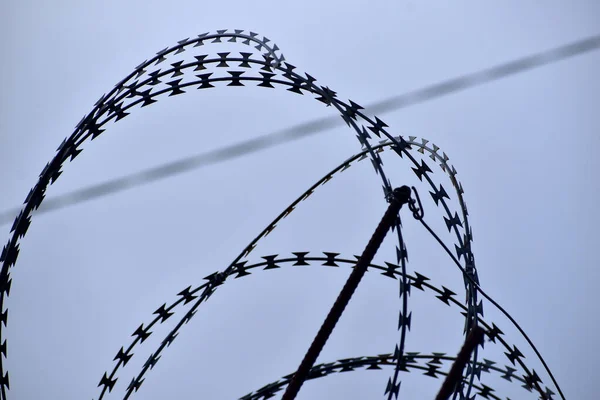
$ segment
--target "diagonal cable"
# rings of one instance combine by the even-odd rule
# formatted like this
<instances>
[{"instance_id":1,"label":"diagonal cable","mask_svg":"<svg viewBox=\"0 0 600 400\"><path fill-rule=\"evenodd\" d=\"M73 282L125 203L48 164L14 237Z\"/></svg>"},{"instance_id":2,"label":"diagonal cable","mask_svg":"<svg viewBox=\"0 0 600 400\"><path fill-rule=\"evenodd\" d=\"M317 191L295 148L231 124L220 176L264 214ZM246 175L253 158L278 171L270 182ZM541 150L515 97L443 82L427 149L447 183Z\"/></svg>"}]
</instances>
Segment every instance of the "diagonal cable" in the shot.
<instances>
[{"instance_id":1,"label":"diagonal cable","mask_svg":"<svg viewBox=\"0 0 600 400\"><path fill-rule=\"evenodd\" d=\"M144 185L202 167L227 161L338 127L343 123L337 116L322 118L299 124L279 131L236 143L211 151L164 164L108 181L48 199L42 204L37 213L43 213L60 209L76 204ZM368 112L375 114L381 114L421 103L521 73L595 50L600 49L600 35L596 35L566 45L501 64L476 72L427 86L398 96L394 96L371 104L365 107ZM10 223L19 212L20 206L0 213L0 226Z\"/></svg>"}]
</instances>

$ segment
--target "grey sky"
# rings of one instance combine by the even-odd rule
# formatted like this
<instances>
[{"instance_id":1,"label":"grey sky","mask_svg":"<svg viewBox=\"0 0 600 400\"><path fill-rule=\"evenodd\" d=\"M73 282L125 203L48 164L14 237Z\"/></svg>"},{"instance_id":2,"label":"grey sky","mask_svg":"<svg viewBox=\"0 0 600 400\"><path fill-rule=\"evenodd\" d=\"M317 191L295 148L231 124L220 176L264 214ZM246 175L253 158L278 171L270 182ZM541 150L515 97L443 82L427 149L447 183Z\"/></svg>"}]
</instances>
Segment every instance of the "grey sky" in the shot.
<instances>
[{"instance_id":1,"label":"grey sky","mask_svg":"<svg viewBox=\"0 0 600 400\"><path fill-rule=\"evenodd\" d=\"M220 28L251 29L276 41L288 61L345 97L363 105L426 85L598 33L600 6L594 2L505 2L500 7L464 1L449 6L436 2L312 3L284 7L281 3L93 2L8 1L0 6L3 55L0 104L1 211L21 203L59 144L97 100L142 61L178 40ZM131 333L161 304L174 300L180 290L227 265L258 232L313 181L360 149L352 131L343 127L323 135L97 201L34 218L14 272L9 307L7 366L11 382L10 399L98 397L96 386L120 347L129 343ZM462 181L475 237L474 250L482 286L513 314L540 348L568 398L591 398L599 344L594 340L600 319L594 301L598 256L594 250L600 214L594 206L599 187L596 160L600 53L592 53L382 117L392 133L429 138L448 154ZM147 377L137 397L150 399L167 397L236 398L294 371L349 272L315 267L301 271L261 271L243 279L228 281L199 311ZM278 89L220 87L207 91L193 91L134 112L87 146L47 193L57 194L336 112L313 100ZM361 251L385 208L378 179L367 163L355 166L320 189L255 250L249 260L276 253L335 251L349 257ZM391 352L397 339L397 283L369 272L319 361ZM414 333L408 336L407 351L456 353L461 342L459 312L416 290L410 298ZM443 253L416 223L407 219L404 229L410 261L408 266L463 295L460 275ZM381 396L391 369L336 375L306 384L298 399L359 398ZM122 372L111 398L117 398L166 332L156 330ZM394 185L416 184L424 198L429 197L405 162L383 152L383 160ZM412 373L402 379L405 398L431 398L441 382ZM485 319L496 321L542 376L542 370L517 334L488 304ZM488 376L486 381L513 398L526 398L526 391ZM448 239L439 211L426 199L427 219ZM394 261L393 242L385 243L376 261ZM507 364L501 351L483 356ZM449 189L449 181L438 172L437 178Z\"/></svg>"}]
</instances>

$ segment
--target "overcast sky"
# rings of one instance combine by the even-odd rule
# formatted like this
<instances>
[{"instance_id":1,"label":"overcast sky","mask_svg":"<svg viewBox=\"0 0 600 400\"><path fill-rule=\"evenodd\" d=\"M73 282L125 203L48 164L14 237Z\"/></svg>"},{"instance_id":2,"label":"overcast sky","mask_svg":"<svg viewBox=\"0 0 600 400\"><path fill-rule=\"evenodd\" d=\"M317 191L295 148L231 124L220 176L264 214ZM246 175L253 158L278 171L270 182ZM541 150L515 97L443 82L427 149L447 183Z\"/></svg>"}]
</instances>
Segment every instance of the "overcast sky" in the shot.
<instances>
[{"instance_id":1,"label":"overcast sky","mask_svg":"<svg viewBox=\"0 0 600 400\"><path fill-rule=\"evenodd\" d=\"M57 148L99 98L143 61L179 40L219 29L250 29L275 41L289 62L346 98L364 105L420 87L600 33L600 3L593 1L515 1L495 2L387 1L357 2L251 2L7 0L0 4L0 49L3 55L0 77L0 211L20 205ZM114 357L141 323L147 324L160 304L173 302L182 289L201 284L204 276L226 268L250 240L317 179L361 149L353 130L344 126L301 141L45 215L34 216L12 276L7 337L11 399L97 399L102 373L112 370ZM520 322L544 356L568 399L592 399L596 391L599 315L596 299L598 273L598 167L600 80L600 52L592 52L522 74L381 116L392 134L427 138L447 153L463 185L474 235L473 250L482 286ZM133 398L238 398L294 371L350 272L350 268L309 267L256 272L244 279L228 280L198 312L163 355ZM48 197L311 120L337 114L319 102L281 89L219 87L161 99L158 103L139 109L95 139L48 190ZM271 254L338 252L348 259L362 251L386 207L379 178L367 160L343 172L304 202L249 255L249 264ZM398 282L369 271L318 362L393 352L397 337ZM429 293L414 290L408 302L414 317L406 351L456 353L463 341L460 309L442 304ZM464 297L462 278L448 256L403 209L410 270L428 276L437 287L446 286ZM297 399L381 398L393 368L338 374L306 383ZM416 185L424 201L427 221L451 244L440 213L406 161L387 151L381 156L393 185ZM180 312L134 351L135 357L116 375L120 378L107 399L121 398L130 381L184 311ZM485 302L485 320L496 322L549 387L552 382L516 330ZM416 371L402 376L401 398L432 399L441 383ZM537 398L518 386L486 373L481 382L512 398ZM203 46L186 56L225 51L250 51L245 45ZM375 262L396 261L392 237L380 249ZM510 366L500 347L487 346L482 356ZM435 180L451 190L447 176L436 166ZM8 239L10 225L0 229Z\"/></svg>"}]
</instances>

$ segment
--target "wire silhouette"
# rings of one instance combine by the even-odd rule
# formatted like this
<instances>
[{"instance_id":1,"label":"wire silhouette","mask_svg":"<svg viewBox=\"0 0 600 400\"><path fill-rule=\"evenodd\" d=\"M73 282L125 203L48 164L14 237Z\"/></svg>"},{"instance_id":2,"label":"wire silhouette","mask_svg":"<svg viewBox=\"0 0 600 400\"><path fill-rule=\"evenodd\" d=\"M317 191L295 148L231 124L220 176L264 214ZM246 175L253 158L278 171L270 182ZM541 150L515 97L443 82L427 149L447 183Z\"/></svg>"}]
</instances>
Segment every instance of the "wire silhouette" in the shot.
<instances>
[{"instance_id":1,"label":"wire silhouette","mask_svg":"<svg viewBox=\"0 0 600 400\"><path fill-rule=\"evenodd\" d=\"M58 210L76 204L147 184L202 167L219 163L290 142L338 127L341 123L338 117L324 117L300 124L275 132L246 140L211 151L149 168L142 171L105 182L93 185L62 195L47 199L37 211L38 214ZM373 113L382 114L425 102L521 73L593 51L600 48L600 35L573 42L569 44L521 58L473 73L467 74L437 83L397 96L392 97L367 105L365 109ZM20 211L20 206L0 213L0 225L9 224Z\"/></svg>"},{"instance_id":2,"label":"wire silhouette","mask_svg":"<svg viewBox=\"0 0 600 400\"><path fill-rule=\"evenodd\" d=\"M307 378L312 379L369 365L389 364L394 367L384 392L388 399L398 398L400 390L400 372L425 368L416 360L428 360L426 376L436 377L446 375L441 369L442 360L451 361L456 359L439 352L423 356L405 349L412 313L409 309L408 299L412 288L432 293L445 304L456 306L463 312L465 336L476 326L483 327L489 340L506 351L507 358L517 368L497 369L486 359L480 360L479 348L475 348L454 390L454 397L470 398L473 391L483 397L498 398L491 387L482 382L481 372L499 371L544 399L551 399L556 389L564 400L561 390L546 364L538 353L552 384L543 388L542 378L525 361L525 357L517 347L509 343L495 323L483 319L483 304L477 295L482 292L471 247L472 230L463 196L464 192L455 168L448 163L449 157L437 146L424 139L396 137L389 134L383 121L376 117L371 118L363 112L364 108L352 101L341 101L333 90L317 84L312 76L296 72L296 67L286 62L278 47L256 33L239 30L222 30L178 41L177 45L163 49L155 56L139 65L134 71L98 100L91 112L82 119L73 133L58 147L56 155L41 172L39 180L26 197L23 207L14 221L9 239L1 252L0 294L0 399L6 399L10 386L6 368L7 348L5 339L8 311L5 307L12 281L10 273L18 258L20 241L26 234L31 223L32 213L42 205L48 187L60 177L64 164L80 155L83 144L101 135L109 121L116 122L128 116L132 110L150 105L161 98L183 94L188 89L207 89L220 86L243 86L250 84L268 88L279 87L296 94L313 96L319 101L336 109L350 128L355 132L363 150L328 173L287 207L240 252L227 267L204 278L206 282L195 287L191 285L178 293L178 299L157 309L152 320L140 325L133 334L129 345L121 347L114 359L114 366L102 376L99 383L100 391L98 399L104 398L116 385L119 371L133 356L133 349L139 347L152 333L152 329L178 313L181 317L124 391L124 400L139 390L148 373L157 363L162 353L176 338L179 332L194 316L200 305L231 277L238 278L249 275L254 269L273 270L285 265L307 266L315 262L328 266L357 266L357 260L340 257L339 253L324 252L322 256L314 256L305 251L295 252L290 257L264 256L259 263L250 263L248 257L261 240L276 229L277 223L289 215L316 190L339 173L368 158L382 183L384 199L390 201L393 191L379 154L385 151L397 155L407 162L419 180L429 188L433 203L441 210L447 230L452 233L456 257L432 230L431 232L461 269L465 288L465 302L457 301L455 292L443 286L439 288L429 283L430 279L418 273L407 273L407 253L399 217L393 221L392 230L396 235L396 263L386 263L385 267L371 264L367 266L399 282L401 306L399 312L399 338L392 355L341 360L337 362L311 367ZM217 45L240 43L253 46L249 52L224 52L186 55L198 47L213 43ZM247 395L243 399L271 397L294 379L291 375ZM452 202L449 193L435 179L436 175L424 158L430 158L445 173L452 184L456 201ZM423 204L418 200L409 202L413 216L423 222ZM168 67L161 66L169 58Z\"/></svg>"}]
</instances>

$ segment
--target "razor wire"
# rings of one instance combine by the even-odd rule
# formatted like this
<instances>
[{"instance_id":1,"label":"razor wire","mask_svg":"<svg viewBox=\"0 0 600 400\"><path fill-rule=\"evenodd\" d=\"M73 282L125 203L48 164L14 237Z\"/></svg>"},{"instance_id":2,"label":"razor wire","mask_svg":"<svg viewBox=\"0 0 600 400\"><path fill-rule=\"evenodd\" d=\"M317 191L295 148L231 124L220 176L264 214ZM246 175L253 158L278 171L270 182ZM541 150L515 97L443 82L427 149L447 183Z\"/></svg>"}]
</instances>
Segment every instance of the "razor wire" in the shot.
<instances>
[{"instance_id":1,"label":"razor wire","mask_svg":"<svg viewBox=\"0 0 600 400\"><path fill-rule=\"evenodd\" d=\"M362 107L350 100L345 102L337 98L337 93L325 86L319 86L311 75L296 72L296 67L287 62L277 46L268 39L255 33L241 30L220 30L215 33L206 33L179 41L175 46L165 48L138 66L109 92L101 96L90 113L86 114L76 126L74 132L62 142L53 158L40 173L39 180L26 197L23 208L14 221L10 237L1 254L0 299L0 399L6 399L9 386L9 377L5 367L7 343L3 329L7 324L8 310L5 305L11 285L10 269L15 266L20 249L19 242L28 231L33 213L43 202L47 188L58 179L67 160L72 161L82 152L84 143L93 140L103 133L108 122L116 122L128 116L135 107L142 108L157 102L158 98L182 95L190 88L207 89L221 86L245 86L252 83L259 87L270 88L282 87L294 94L311 94L319 101L336 109L347 125L353 129L363 149L361 159L369 158L376 173L382 181L384 198L389 199L392 186L386 175L379 153L387 146L396 154L411 163L413 172L432 189L430 193L435 204L442 209L446 226L455 236L454 247L459 260L464 261L465 309L465 335L476 323L482 323L483 306L477 295L479 281L471 248L472 236L462 185L456 178L456 169L448 164L448 157L435 145L427 146L429 142L423 138L419 145L412 136L408 142L401 136L393 137L386 129L387 125L377 117L370 118L361 111ZM173 341L178 330L193 317L198 306L208 298L226 277L239 270L240 262L250 254L260 239L272 232L278 221L291 213L298 202L307 199L317 187L313 186L302 198L285 209L279 217L246 246L227 268L208 277L209 283L199 295L189 290L180 294L184 303L196 301L161 345L157 354ZM400 335L394 356L396 361L395 371L387 386L388 400L399 395L400 382L398 377L404 363L406 338L410 328L412 312L407 308L411 285L406 269L407 251L401 236L400 218L393 224L397 235L396 260L399 265L400 296L402 304L399 314L399 327ZM417 154L426 152L448 175L456 193L458 205L449 203L450 197L442 185L437 185L431 177L434 173L426 162ZM240 43L254 48L248 52L219 52L186 56L204 44ZM480 363L476 350L464 378L467 383L458 387L454 395L469 398L479 376L475 371ZM159 360L157 355L146 363L127 391L125 399L141 385L140 377ZM100 398L114 387L114 371L110 374L105 374L99 384L102 388ZM552 396L540 388L541 379L534 372L527 375L532 387L544 398ZM149 335L149 326L141 325L136 331L134 344L145 340ZM331 179L334 174L347 168L355 159L347 160L343 165L326 176L321 184ZM132 355L122 348L115 360L124 365ZM519 362L524 371L528 371L521 360L522 354L514 347L509 358ZM155 319L165 320L171 309L165 306L156 312L159 316ZM184 59L162 64L184 52ZM555 389L564 397L551 375Z\"/></svg>"}]
</instances>

